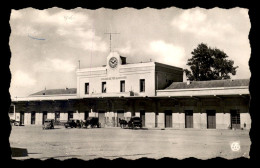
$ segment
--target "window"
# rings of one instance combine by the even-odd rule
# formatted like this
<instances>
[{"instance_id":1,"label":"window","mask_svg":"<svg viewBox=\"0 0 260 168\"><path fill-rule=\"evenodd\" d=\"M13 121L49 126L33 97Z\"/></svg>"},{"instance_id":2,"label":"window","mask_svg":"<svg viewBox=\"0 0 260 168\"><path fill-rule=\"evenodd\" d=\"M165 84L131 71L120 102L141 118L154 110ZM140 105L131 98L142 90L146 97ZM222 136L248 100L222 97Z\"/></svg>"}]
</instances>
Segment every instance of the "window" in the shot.
<instances>
[{"instance_id":1,"label":"window","mask_svg":"<svg viewBox=\"0 0 260 168\"><path fill-rule=\"evenodd\" d=\"M102 93L106 93L106 82L102 82Z\"/></svg>"},{"instance_id":2,"label":"window","mask_svg":"<svg viewBox=\"0 0 260 168\"><path fill-rule=\"evenodd\" d=\"M85 94L89 94L89 83L85 83Z\"/></svg>"},{"instance_id":3,"label":"window","mask_svg":"<svg viewBox=\"0 0 260 168\"><path fill-rule=\"evenodd\" d=\"M140 79L140 92L145 92L145 79Z\"/></svg>"},{"instance_id":4,"label":"window","mask_svg":"<svg viewBox=\"0 0 260 168\"><path fill-rule=\"evenodd\" d=\"M125 92L125 81L123 80L124 81L120 81L120 92Z\"/></svg>"}]
</instances>

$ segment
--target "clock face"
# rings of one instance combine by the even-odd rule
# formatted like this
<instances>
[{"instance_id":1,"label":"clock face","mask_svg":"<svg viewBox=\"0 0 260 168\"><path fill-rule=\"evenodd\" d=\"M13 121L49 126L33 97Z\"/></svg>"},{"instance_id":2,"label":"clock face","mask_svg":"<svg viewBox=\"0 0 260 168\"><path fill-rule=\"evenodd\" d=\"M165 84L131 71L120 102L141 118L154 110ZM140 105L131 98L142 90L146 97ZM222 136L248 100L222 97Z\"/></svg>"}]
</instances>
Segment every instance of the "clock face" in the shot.
<instances>
[{"instance_id":1,"label":"clock face","mask_svg":"<svg viewBox=\"0 0 260 168\"><path fill-rule=\"evenodd\" d=\"M111 57L109 61L109 65L111 68L115 68L117 66L118 62L117 58L113 57L112 58Z\"/></svg>"}]
</instances>

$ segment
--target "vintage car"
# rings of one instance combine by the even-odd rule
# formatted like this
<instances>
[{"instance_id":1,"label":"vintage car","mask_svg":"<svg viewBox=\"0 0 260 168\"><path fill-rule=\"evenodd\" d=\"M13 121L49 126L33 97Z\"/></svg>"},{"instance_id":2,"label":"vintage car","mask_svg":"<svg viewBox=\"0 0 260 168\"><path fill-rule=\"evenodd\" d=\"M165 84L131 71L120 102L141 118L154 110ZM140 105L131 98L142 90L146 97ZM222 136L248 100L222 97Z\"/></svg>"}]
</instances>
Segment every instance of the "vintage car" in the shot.
<instances>
[{"instance_id":1,"label":"vintage car","mask_svg":"<svg viewBox=\"0 0 260 168\"><path fill-rule=\"evenodd\" d=\"M68 121L64 123L65 128L69 128L68 127L72 128L76 128L77 126L77 122L76 124L75 120L68 120Z\"/></svg>"},{"instance_id":2,"label":"vintage car","mask_svg":"<svg viewBox=\"0 0 260 168\"><path fill-rule=\"evenodd\" d=\"M20 121L15 121L17 120L10 119L10 121L11 125L18 126L22 125L20 123Z\"/></svg>"},{"instance_id":3,"label":"vintage car","mask_svg":"<svg viewBox=\"0 0 260 168\"><path fill-rule=\"evenodd\" d=\"M140 117L133 116L133 118L132 116L129 122L128 121L128 126L129 128L133 128L137 127L142 128L142 121Z\"/></svg>"},{"instance_id":4,"label":"vintage car","mask_svg":"<svg viewBox=\"0 0 260 168\"><path fill-rule=\"evenodd\" d=\"M98 117L90 117L86 120L85 125L85 127L91 126L89 127L93 128L95 127L100 128L101 124L99 121Z\"/></svg>"},{"instance_id":5,"label":"vintage car","mask_svg":"<svg viewBox=\"0 0 260 168\"><path fill-rule=\"evenodd\" d=\"M46 129L54 129L54 120L52 119L46 119L44 122L43 127L41 128Z\"/></svg>"}]
</instances>

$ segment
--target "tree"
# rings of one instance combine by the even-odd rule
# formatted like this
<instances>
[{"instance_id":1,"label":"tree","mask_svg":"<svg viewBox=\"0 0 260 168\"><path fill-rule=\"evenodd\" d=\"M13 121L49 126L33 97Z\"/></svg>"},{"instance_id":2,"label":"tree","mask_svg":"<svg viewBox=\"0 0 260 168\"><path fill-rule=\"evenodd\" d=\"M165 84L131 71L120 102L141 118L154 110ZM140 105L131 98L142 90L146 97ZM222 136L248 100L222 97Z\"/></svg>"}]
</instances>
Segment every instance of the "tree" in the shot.
<instances>
[{"instance_id":1,"label":"tree","mask_svg":"<svg viewBox=\"0 0 260 168\"><path fill-rule=\"evenodd\" d=\"M191 52L192 56L192 58L188 59L187 65L190 66L190 70L186 69L184 70L189 81L195 81L215 80L230 79L230 74L234 75L236 74L236 70L238 66L234 67L234 62L235 61L226 59L228 58L227 54L220 50L216 48L211 48L206 45L206 44L202 43L198 45L198 47Z\"/></svg>"}]
</instances>

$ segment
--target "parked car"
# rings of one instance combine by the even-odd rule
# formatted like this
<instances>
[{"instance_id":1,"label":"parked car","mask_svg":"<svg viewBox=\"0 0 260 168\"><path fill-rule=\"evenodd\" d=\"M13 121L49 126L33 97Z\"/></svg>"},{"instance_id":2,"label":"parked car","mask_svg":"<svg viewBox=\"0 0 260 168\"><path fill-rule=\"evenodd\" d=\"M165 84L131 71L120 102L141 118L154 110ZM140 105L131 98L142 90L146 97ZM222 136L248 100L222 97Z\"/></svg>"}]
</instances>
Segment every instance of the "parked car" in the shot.
<instances>
[{"instance_id":1,"label":"parked car","mask_svg":"<svg viewBox=\"0 0 260 168\"><path fill-rule=\"evenodd\" d=\"M98 128L100 128L101 124L99 121L98 117L90 117L86 120L85 125L85 127L88 127L90 124L91 128L97 127Z\"/></svg>"},{"instance_id":2,"label":"parked car","mask_svg":"<svg viewBox=\"0 0 260 168\"><path fill-rule=\"evenodd\" d=\"M128 121L128 126L129 128L133 128L137 127L142 128L142 121L140 117L133 116L133 118L132 116L129 122Z\"/></svg>"},{"instance_id":3,"label":"parked car","mask_svg":"<svg viewBox=\"0 0 260 168\"><path fill-rule=\"evenodd\" d=\"M77 122L76 124L75 120L68 120L68 121L64 123L65 128L69 128L68 127L72 128L76 128L77 126Z\"/></svg>"},{"instance_id":4,"label":"parked car","mask_svg":"<svg viewBox=\"0 0 260 168\"><path fill-rule=\"evenodd\" d=\"M10 121L11 125L18 126L20 126L20 122L12 119L10 119Z\"/></svg>"},{"instance_id":5,"label":"parked car","mask_svg":"<svg viewBox=\"0 0 260 168\"><path fill-rule=\"evenodd\" d=\"M43 128L44 129L54 129L54 120L52 119L47 119L44 121Z\"/></svg>"}]
</instances>

